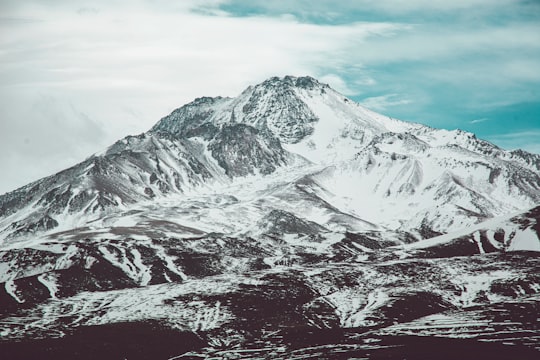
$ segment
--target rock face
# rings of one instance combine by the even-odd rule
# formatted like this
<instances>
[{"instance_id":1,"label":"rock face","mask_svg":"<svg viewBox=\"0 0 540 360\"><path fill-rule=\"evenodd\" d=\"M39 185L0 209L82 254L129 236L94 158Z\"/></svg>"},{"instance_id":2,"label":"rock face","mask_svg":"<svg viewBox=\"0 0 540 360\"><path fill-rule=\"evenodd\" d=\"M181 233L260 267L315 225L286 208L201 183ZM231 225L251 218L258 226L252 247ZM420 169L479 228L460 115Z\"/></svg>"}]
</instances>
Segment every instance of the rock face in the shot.
<instances>
[{"instance_id":1,"label":"rock face","mask_svg":"<svg viewBox=\"0 0 540 360\"><path fill-rule=\"evenodd\" d=\"M146 133L125 138L71 168L0 196L0 353L16 358L34 358L44 353L53 358L140 358L188 356L235 358L368 357L393 358L440 357L441 349L455 357L465 356L456 349L467 349L497 357L536 358L540 328L536 315L540 297L537 256L540 251L540 156L522 151L505 151L464 131L440 130L396 120L368 110L311 77L274 77L247 89L235 98L199 98L167 115ZM139 338L151 348L134 348L124 339L114 337L112 350L98 334L118 328ZM91 343L97 352L83 351L73 344ZM434 335L440 342L416 338L414 334Z\"/></svg>"},{"instance_id":2,"label":"rock face","mask_svg":"<svg viewBox=\"0 0 540 360\"><path fill-rule=\"evenodd\" d=\"M321 233L328 232L328 230L314 222L304 220L299 218L293 214L282 210L272 210L268 215L260 220L257 227L264 233L277 235L290 234L306 234L313 235Z\"/></svg>"},{"instance_id":3,"label":"rock face","mask_svg":"<svg viewBox=\"0 0 540 360\"><path fill-rule=\"evenodd\" d=\"M217 98L204 97L195 99L194 101L174 111L168 116L160 120L150 131L154 133L161 133L170 134L179 139L183 138L202 137L208 140L212 139L218 129L214 123L210 120L215 116L220 106L227 103L231 100L219 97Z\"/></svg>"},{"instance_id":4,"label":"rock face","mask_svg":"<svg viewBox=\"0 0 540 360\"><path fill-rule=\"evenodd\" d=\"M286 165L287 161L287 157L282 148L279 140L273 136L271 132L263 130L260 131L251 126L243 124L231 124L223 127L219 133L214 137L208 147L213 157L228 176L237 177L252 175L256 172L267 175L275 171L278 166Z\"/></svg>"},{"instance_id":5,"label":"rock face","mask_svg":"<svg viewBox=\"0 0 540 360\"><path fill-rule=\"evenodd\" d=\"M306 103L302 101L295 90L300 89L323 93L324 89L328 87L319 83L314 79L310 78L300 78L286 77L282 79L275 77L264 82L259 86L245 92L244 95L250 95L247 101L242 107L242 121L258 128L271 130L283 143L296 143L300 141L313 133L314 129L314 124L318 119Z\"/></svg>"}]
</instances>

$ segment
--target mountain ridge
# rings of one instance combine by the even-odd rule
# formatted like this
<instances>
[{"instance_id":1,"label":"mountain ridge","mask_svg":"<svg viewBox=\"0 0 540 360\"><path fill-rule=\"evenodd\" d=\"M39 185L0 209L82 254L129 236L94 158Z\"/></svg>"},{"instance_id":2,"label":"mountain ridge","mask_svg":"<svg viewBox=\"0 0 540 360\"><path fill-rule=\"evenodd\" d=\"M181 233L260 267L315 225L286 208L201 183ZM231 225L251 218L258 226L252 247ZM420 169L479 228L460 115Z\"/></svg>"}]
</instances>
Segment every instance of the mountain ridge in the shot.
<instances>
[{"instance_id":1,"label":"mountain ridge","mask_svg":"<svg viewBox=\"0 0 540 360\"><path fill-rule=\"evenodd\" d=\"M540 202L540 156L520 151L505 151L464 131L440 130L383 116L364 108L312 77L272 77L257 85L248 87L237 98L201 97L177 109L156 123L148 132L119 140L104 151L71 168L0 196L0 233L6 240L64 228L60 225L64 219L89 217L92 222L113 209L123 210L139 203L176 194L180 195L216 184L232 184L239 178L247 176L268 175L283 167L300 168L309 164L319 165L324 175L319 174L312 192L323 191L317 195L319 203L331 203L338 211L361 221L379 224L388 229L411 231L421 227L438 232L465 227L510 211L531 209ZM377 214L375 218L353 204L364 204L368 199ZM389 216L383 215L411 196L422 201L409 202L401 211L391 211ZM340 231L338 226L326 224L323 220L320 226ZM15 216L24 209L30 213L26 216ZM395 221L379 221L385 217L393 217ZM354 187L370 189L358 192ZM314 217L307 221L321 221Z\"/></svg>"}]
</instances>

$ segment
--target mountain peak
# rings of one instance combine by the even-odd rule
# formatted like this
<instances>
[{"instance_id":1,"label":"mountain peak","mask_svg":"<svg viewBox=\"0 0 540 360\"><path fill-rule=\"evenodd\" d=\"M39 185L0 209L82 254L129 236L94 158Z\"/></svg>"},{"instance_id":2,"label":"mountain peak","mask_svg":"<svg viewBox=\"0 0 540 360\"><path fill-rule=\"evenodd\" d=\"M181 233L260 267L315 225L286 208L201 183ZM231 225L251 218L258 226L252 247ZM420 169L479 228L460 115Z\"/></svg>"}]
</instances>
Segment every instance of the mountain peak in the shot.
<instances>
[{"instance_id":1,"label":"mountain peak","mask_svg":"<svg viewBox=\"0 0 540 360\"><path fill-rule=\"evenodd\" d=\"M303 92L308 92L310 97L317 97L324 94L330 87L309 76L297 77L287 75L283 77L272 77L254 86L250 86L236 98L210 97L201 97L175 110L169 115L161 119L150 131L154 133L167 133L179 138L202 137L210 140L221 127L236 123L242 123L263 131L269 131L283 143L297 143L313 132L313 123L319 120L303 99Z\"/></svg>"},{"instance_id":2,"label":"mountain peak","mask_svg":"<svg viewBox=\"0 0 540 360\"><path fill-rule=\"evenodd\" d=\"M268 79L262 82L259 86L274 88L285 87L285 86L294 87L305 89L312 90L318 87L323 88L329 88L329 85L321 83L316 79L310 76L304 76L298 77L287 75L283 77L279 77L275 76Z\"/></svg>"}]
</instances>

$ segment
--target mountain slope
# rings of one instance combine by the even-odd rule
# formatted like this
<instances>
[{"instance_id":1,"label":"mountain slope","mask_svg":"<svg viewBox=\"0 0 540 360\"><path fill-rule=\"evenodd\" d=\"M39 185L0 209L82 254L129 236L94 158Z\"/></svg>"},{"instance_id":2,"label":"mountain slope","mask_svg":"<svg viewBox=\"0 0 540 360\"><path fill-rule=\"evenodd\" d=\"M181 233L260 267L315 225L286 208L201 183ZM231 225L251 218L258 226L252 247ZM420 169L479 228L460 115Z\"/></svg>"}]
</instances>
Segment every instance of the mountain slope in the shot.
<instances>
[{"instance_id":1,"label":"mountain slope","mask_svg":"<svg viewBox=\"0 0 540 360\"><path fill-rule=\"evenodd\" d=\"M176 110L158 122L148 133L123 139L106 150L67 170L0 197L0 234L6 240L80 227L107 214L123 211L134 205L175 194L185 194L204 188L211 192L214 185L227 183L246 176L259 176L261 181L281 167L293 167L296 173L303 173L310 180L297 187L295 198L306 200L308 190L312 208L330 208L348 218L344 229L362 229L361 223L372 223L387 229L422 233L451 231L498 216L532 207L540 202L540 156L523 152L506 152L463 131L438 130L389 118L366 109L311 77L273 78L247 89L236 98L200 98ZM307 219L325 228L338 229L331 220L336 216L319 216ZM277 210L291 211L291 204L273 204L275 200L262 198L261 202ZM320 171L314 176L312 165L316 165Z\"/></svg>"},{"instance_id":2,"label":"mountain slope","mask_svg":"<svg viewBox=\"0 0 540 360\"><path fill-rule=\"evenodd\" d=\"M249 87L236 98L199 98L170 113L144 134L127 137L73 167L0 196L0 352L13 359L34 357L128 359L215 358L464 358L475 352L491 358L538 358L540 334L540 278L538 274L540 247L540 156L520 151L505 151L466 132L442 130L396 120L365 109L314 78L286 76Z\"/></svg>"},{"instance_id":3,"label":"mountain slope","mask_svg":"<svg viewBox=\"0 0 540 360\"><path fill-rule=\"evenodd\" d=\"M517 215L499 217L456 232L439 236L412 244L403 245L402 249L406 251L417 251L416 256L436 256L440 257L479 254L502 251L540 251L540 205L528 211Z\"/></svg>"}]
</instances>

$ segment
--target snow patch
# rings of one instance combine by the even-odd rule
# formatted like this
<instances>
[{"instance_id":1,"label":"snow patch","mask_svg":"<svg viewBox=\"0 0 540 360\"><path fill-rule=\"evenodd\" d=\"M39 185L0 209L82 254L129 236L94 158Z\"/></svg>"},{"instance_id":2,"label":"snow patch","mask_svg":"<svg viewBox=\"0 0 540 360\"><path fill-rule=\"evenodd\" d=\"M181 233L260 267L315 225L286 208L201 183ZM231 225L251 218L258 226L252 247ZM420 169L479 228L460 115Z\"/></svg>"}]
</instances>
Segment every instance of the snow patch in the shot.
<instances>
[{"instance_id":1,"label":"snow patch","mask_svg":"<svg viewBox=\"0 0 540 360\"><path fill-rule=\"evenodd\" d=\"M38 276L37 279L40 283L44 285L47 289L51 298L53 299L57 299L56 295L59 289L56 280L58 279L53 274L49 273L45 273Z\"/></svg>"},{"instance_id":2,"label":"snow patch","mask_svg":"<svg viewBox=\"0 0 540 360\"><path fill-rule=\"evenodd\" d=\"M8 294L19 303L21 303L21 304L25 302L25 300L19 297L19 296L17 293L17 287L14 281L15 280L9 280L5 282L5 289Z\"/></svg>"},{"instance_id":3,"label":"snow patch","mask_svg":"<svg viewBox=\"0 0 540 360\"><path fill-rule=\"evenodd\" d=\"M540 252L540 240L537 233L531 228L526 229L521 231L517 231L510 244L507 250L514 251L518 251L522 250L529 251L536 251Z\"/></svg>"}]
</instances>

